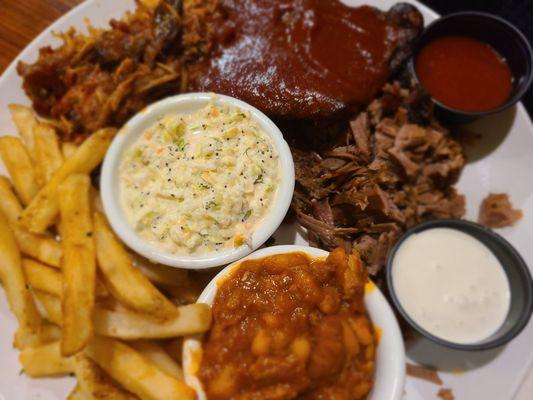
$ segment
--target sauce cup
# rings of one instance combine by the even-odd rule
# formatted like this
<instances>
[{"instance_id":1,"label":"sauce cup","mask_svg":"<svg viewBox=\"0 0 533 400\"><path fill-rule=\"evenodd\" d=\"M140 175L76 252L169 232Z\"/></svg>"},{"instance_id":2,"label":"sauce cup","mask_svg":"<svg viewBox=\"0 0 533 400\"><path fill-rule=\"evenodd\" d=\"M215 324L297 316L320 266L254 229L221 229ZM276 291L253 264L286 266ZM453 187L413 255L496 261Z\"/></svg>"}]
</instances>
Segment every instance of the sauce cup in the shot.
<instances>
[{"instance_id":1,"label":"sauce cup","mask_svg":"<svg viewBox=\"0 0 533 400\"><path fill-rule=\"evenodd\" d=\"M478 224L463 220L434 220L420 224L409 230L404 234L393 248L389 257L386 268L386 277L391 299L396 308L405 320L420 334L430 340L443 346L459 350L472 351L486 350L501 346L507 343L519 334L524 329L531 317L533 309L533 285L531 275L528 267L520 255L509 242L493 231ZM502 325L490 336L478 342L464 344L448 341L434 335L418 325L402 306L395 289L393 275L393 263L395 255L402 244L409 236L433 228L447 228L454 229L467 234L482 242L497 258L508 279L510 290L510 308Z\"/></svg>"},{"instance_id":2,"label":"sauce cup","mask_svg":"<svg viewBox=\"0 0 533 400\"><path fill-rule=\"evenodd\" d=\"M284 219L290 205L294 188L294 165L289 147L278 128L265 114L243 101L227 96L209 93L189 93L166 98L150 105L135 115L118 133L104 159L101 176L101 191L104 210L114 231L128 247L153 262L169 266L190 269L206 269L228 264L245 256L261 246L275 231ZM280 178L276 195L269 210L252 235L250 244L244 244L238 247L205 254L172 254L161 250L138 235L128 221L120 203L119 182L119 168L124 153L146 130L150 128L161 118L170 114L184 115L191 114L210 103L221 106L229 105L249 112L251 117L270 138L279 156L280 164Z\"/></svg>"},{"instance_id":3,"label":"sauce cup","mask_svg":"<svg viewBox=\"0 0 533 400\"><path fill-rule=\"evenodd\" d=\"M466 123L485 116L500 112L512 106L520 100L527 91L533 79L533 51L527 39L514 25L499 17L486 13L469 11L450 14L438 19L427 26L415 45L409 67L412 75L416 81L420 83L416 73L415 63L420 50L433 39L446 36L463 36L473 38L488 44L498 52L506 61L510 69L513 78L511 94L503 104L491 110L470 112L453 108L432 97L435 109L440 118L450 123Z\"/></svg>"},{"instance_id":4,"label":"sauce cup","mask_svg":"<svg viewBox=\"0 0 533 400\"><path fill-rule=\"evenodd\" d=\"M373 283L369 281L365 288L365 303L367 312L376 330L381 332L376 354L376 367L373 388L367 400L398 400L402 397L405 378L405 353L403 341L397 320L389 304L381 292ZM254 252L241 260L226 267L208 284L198 299L197 303L205 303L213 305L219 283L240 266L241 261L260 258L277 254L282 254L294 252L304 252L312 258L326 257L329 253L320 249L306 246L290 245L283 245L264 248ZM201 383L196 374L200 365L202 354L202 345L203 335L195 335L185 339L183 347L183 369L186 383L196 390L199 400L206 400L206 396Z\"/></svg>"}]
</instances>

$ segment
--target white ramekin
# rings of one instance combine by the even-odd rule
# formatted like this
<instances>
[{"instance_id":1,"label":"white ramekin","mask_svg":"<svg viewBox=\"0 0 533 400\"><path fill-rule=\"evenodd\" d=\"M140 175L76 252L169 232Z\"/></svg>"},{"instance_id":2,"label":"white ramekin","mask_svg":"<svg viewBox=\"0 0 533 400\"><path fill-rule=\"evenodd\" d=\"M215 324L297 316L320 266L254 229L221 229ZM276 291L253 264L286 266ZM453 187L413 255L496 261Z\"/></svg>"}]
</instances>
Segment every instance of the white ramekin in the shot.
<instances>
[{"instance_id":1,"label":"white ramekin","mask_svg":"<svg viewBox=\"0 0 533 400\"><path fill-rule=\"evenodd\" d=\"M365 303L368 314L375 328L381 333L377 348L376 357L375 384L367 400L400 400L402 396L405 378L405 365L406 361L403 340L397 320L389 304L381 292L372 282L365 287ZM280 254L300 251L306 253L312 257L326 257L329 253L323 250L307 246L285 245L264 248L254 252L243 259L224 268L206 287L198 299L197 303L206 303L212 305L217 291L219 281L238 267L243 260L260 258L276 254ZM185 339L183 347L183 369L186 383L196 390L199 400L206 400L206 396L200 381L196 375L202 355L202 345L203 335L194 335Z\"/></svg>"},{"instance_id":2,"label":"white ramekin","mask_svg":"<svg viewBox=\"0 0 533 400\"><path fill-rule=\"evenodd\" d=\"M128 247L154 262L175 267L191 269L204 269L228 264L242 258L261 246L275 231L281 223L289 208L294 188L294 165L289 147L276 125L264 113L244 102L228 96L209 93L190 93L170 97L150 105L135 115L119 132L110 146L103 163L101 177L101 192L104 209L112 228ZM141 134L154 125L158 119L169 114L190 114L202 108L210 102L220 105L229 104L250 112L251 116L272 140L280 160L281 176L276 196L269 212L252 236L251 245L243 245L237 248L201 255L176 255L162 251L139 236L128 222L120 203L119 188L119 166L125 150L131 146Z\"/></svg>"}]
</instances>

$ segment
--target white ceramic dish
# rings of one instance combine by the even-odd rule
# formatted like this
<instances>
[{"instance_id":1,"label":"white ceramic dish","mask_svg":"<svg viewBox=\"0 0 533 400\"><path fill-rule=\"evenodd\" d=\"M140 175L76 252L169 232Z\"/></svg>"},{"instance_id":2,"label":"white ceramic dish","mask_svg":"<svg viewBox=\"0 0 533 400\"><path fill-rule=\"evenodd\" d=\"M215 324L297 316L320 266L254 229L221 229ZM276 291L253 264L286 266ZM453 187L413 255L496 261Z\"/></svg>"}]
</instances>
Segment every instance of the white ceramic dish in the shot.
<instances>
[{"instance_id":1,"label":"white ceramic dish","mask_svg":"<svg viewBox=\"0 0 533 400\"><path fill-rule=\"evenodd\" d=\"M261 246L279 227L289 208L294 188L294 167L291 152L279 129L265 114L248 104L232 97L207 93L189 93L169 97L148 106L128 121L114 139L104 159L100 182L103 205L107 216L115 232L127 245L138 253L155 262L170 266L191 269L205 269L228 264L245 256ZM268 213L252 235L251 244L203 255L185 255L166 253L141 238L127 220L120 203L119 188L119 167L124 153L145 131L153 126L158 120L167 115L183 115L192 114L209 103L220 105L231 105L250 112L251 118L255 120L266 134L272 139L280 160L281 178L274 201Z\"/></svg>"},{"instance_id":2,"label":"white ceramic dish","mask_svg":"<svg viewBox=\"0 0 533 400\"><path fill-rule=\"evenodd\" d=\"M368 400L399 400L402 396L405 377L405 354L403 341L397 321L388 302L378 288L372 284L365 294L365 304L370 318L375 326L382 331L376 354L375 384ZM224 268L206 287L198 299L199 303L213 304L218 288L217 284L221 278L229 274L240 265L241 261L248 259L255 259L277 254L281 254L300 251L305 253L314 258L327 256L329 253L323 250L307 246L285 245L283 246L274 246L261 249L249 255L243 259ZM186 382L196 390L199 400L207 400L201 384L195 374L195 369L198 360L201 355L201 345L202 335L197 335L185 339L183 353L183 369Z\"/></svg>"},{"instance_id":3,"label":"white ceramic dish","mask_svg":"<svg viewBox=\"0 0 533 400\"><path fill-rule=\"evenodd\" d=\"M530 241L533 236L533 186L530 181L533 168L533 126L523 106L519 104L505 112L480 121L468 127L469 132L479 133L482 139L466 149L470 160L461 176L457 189L467 197L467 218L475 220L481 199L489 192L507 192L511 197L514 205L524 211L524 219L513 227L498 231L516 247L530 267L533 267L533 248ZM519 400L530 400L533 387L533 370L529 369L533 362L533 319L522 333L504 348L491 351L467 353L442 348L426 340L418 340L407 349L407 358L411 362L433 365L438 369L444 387L451 388L456 399ZM85 21L89 19L94 26L105 27L111 18L118 18L135 5L134 0L87 0L61 18L40 34L13 62L0 78L0 135L17 134L7 108L8 103L30 104L22 89L22 82L16 72L15 65L20 60L30 62L36 59L39 47L59 44L60 40L51 33L64 31L72 27L86 32ZM3 290L0 290L0 363L2 370L0 377L0 400L22 399L64 400L75 385L75 379L70 377L32 379L22 373L17 351L12 346L13 336L17 327L17 322L7 304ZM438 386L425 381L407 376L403 400L420 400L437 399ZM306 238L295 224L282 224L274 235L278 244L307 244ZM350 6L369 4L384 10L390 8L396 0L342 0ZM415 0L405 0L417 6L424 16L426 24L438 18L438 14ZM6 174L5 168L0 164L0 174ZM530 370L525 386L521 385Z\"/></svg>"}]
</instances>

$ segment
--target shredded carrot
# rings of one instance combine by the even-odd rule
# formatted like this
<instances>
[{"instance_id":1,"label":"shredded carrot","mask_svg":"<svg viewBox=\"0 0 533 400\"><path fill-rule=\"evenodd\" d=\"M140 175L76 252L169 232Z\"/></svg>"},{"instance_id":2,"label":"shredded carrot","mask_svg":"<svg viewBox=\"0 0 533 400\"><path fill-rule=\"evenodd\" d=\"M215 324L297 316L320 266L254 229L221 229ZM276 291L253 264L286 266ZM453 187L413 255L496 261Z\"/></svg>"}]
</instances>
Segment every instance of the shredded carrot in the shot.
<instances>
[{"instance_id":1,"label":"shredded carrot","mask_svg":"<svg viewBox=\"0 0 533 400\"><path fill-rule=\"evenodd\" d=\"M161 147L157 150L157 154L160 154L164 151L165 147Z\"/></svg>"},{"instance_id":2,"label":"shredded carrot","mask_svg":"<svg viewBox=\"0 0 533 400\"><path fill-rule=\"evenodd\" d=\"M146 140L150 140L152 137L152 135L150 131L146 131L144 135Z\"/></svg>"}]
</instances>

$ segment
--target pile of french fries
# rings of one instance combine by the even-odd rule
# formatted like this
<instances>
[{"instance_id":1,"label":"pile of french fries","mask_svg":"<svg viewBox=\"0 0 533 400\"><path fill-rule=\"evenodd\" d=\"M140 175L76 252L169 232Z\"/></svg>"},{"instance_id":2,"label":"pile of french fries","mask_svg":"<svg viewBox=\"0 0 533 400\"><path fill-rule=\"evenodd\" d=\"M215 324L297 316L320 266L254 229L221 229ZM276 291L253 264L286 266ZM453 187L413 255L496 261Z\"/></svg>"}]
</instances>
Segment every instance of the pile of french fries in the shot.
<instances>
[{"instance_id":1,"label":"pile of french fries","mask_svg":"<svg viewBox=\"0 0 533 400\"><path fill-rule=\"evenodd\" d=\"M208 305L194 303L199 291L185 271L154 265L129 252L113 233L102 210L98 191L91 183L90 173L99 166L116 132L113 128L96 131L79 146L69 142L61 143L53 127L45 121L39 121L30 108L11 104L10 110L20 137L0 136L0 156L12 180L0 175L0 278L10 306L19 323L13 345L20 350L20 360L25 374L35 377L75 374L78 384L67 399L196 399L194 391L184 383L180 364L182 336L205 332L211 325L211 311Z\"/></svg>"}]
</instances>

